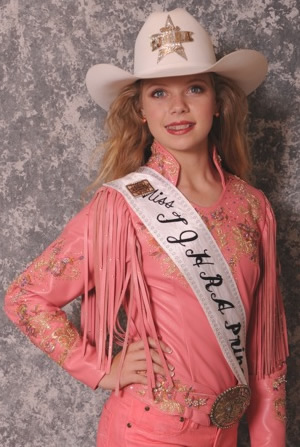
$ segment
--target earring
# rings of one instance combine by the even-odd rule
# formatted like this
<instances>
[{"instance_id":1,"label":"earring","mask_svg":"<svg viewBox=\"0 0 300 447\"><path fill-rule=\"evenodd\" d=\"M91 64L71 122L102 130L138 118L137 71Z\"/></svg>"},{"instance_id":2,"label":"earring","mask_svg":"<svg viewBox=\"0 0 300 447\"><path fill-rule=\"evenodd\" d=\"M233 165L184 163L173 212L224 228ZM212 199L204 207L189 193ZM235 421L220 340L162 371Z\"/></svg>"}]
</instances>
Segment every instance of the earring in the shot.
<instances>
[{"instance_id":1,"label":"earring","mask_svg":"<svg viewBox=\"0 0 300 447\"><path fill-rule=\"evenodd\" d=\"M220 114L221 113L217 112L213 115L218 118L220 115Z\"/></svg>"},{"instance_id":2,"label":"earring","mask_svg":"<svg viewBox=\"0 0 300 447\"><path fill-rule=\"evenodd\" d=\"M147 120L144 116L142 119L142 123L144 124L148 121Z\"/></svg>"}]
</instances>

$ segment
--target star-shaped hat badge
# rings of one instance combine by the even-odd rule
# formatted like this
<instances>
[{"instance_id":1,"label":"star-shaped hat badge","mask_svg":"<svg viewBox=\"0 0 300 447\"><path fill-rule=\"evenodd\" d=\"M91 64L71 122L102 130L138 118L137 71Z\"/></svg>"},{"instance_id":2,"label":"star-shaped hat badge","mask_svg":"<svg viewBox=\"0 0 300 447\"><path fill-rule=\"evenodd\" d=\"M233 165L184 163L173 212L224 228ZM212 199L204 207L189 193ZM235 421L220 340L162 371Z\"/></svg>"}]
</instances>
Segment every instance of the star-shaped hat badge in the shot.
<instances>
[{"instance_id":1,"label":"star-shaped hat badge","mask_svg":"<svg viewBox=\"0 0 300 447\"><path fill-rule=\"evenodd\" d=\"M159 49L159 51L157 63L158 63L168 54L172 53L176 53L182 57L187 60L187 57L182 43L191 42L194 40L191 36L194 33L190 31L181 31L179 27L174 25L170 16L168 14L165 26L160 29L161 33L154 34L150 37L151 39L151 43L152 51Z\"/></svg>"}]
</instances>

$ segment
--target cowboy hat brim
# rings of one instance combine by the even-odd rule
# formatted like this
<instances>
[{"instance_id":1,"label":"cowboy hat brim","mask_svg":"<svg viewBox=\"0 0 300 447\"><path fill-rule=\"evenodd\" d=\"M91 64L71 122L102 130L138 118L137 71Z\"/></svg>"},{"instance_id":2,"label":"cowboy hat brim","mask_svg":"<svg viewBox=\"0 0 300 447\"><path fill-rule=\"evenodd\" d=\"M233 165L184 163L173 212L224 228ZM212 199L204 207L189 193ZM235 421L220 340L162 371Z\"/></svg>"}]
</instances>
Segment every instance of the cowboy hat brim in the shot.
<instances>
[{"instance_id":1,"label":"cowboy hat brim","mask_svg":"<svg viewBox=\"0 0 300 447\"><path fill-rule=\"evenodd\" d=\"M219 74L232 80L248 95L258 87L263 81L266 75L268 66L266 58L260 53L254 50L245 50L238 50L225 56L215 63L209 66L196 66L174 65L162 66L161 69L156 66L152 72L140 73L137 75L133 75L128 72L110 64L98 64L91 67L86 76L86 83L88 91L95 102L107 111L113 101L124 87L129 85L140 79L151 79L165 77L180 76L192 74L213 72Z\"/></svg>"}]
</instances>

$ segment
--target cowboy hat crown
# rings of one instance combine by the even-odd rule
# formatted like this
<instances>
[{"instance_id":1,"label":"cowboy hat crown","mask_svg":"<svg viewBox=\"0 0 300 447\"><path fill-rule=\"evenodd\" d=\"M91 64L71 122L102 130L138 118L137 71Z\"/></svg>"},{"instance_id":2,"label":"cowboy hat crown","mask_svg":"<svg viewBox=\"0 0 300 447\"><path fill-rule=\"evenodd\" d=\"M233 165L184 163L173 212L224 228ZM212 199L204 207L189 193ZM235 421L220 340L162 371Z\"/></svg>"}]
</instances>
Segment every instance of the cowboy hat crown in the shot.
<instances>
[{"instance_id":1,"label":"cowboy hat crown","mask_svg":"<svg viewBox=\"0 0 300 447\"><path fill-rule=\"evenodd\" d=\"M139 32L135 43L134 64L134 70L133 74L109 64L98 64L90 68L86 77L86 82L89 93L96 103L107 111L111 104L123 87L131 84L140 79L145 79L213 72L224 76L234 81L247 95L257 88L265 78L267 71L267 61L261 53L254 50L238 50L225 56L217 62L211 38L203 27L184 9L178 8L169 12L155 12L150 15Z\"/></svg>"}]
</instances>

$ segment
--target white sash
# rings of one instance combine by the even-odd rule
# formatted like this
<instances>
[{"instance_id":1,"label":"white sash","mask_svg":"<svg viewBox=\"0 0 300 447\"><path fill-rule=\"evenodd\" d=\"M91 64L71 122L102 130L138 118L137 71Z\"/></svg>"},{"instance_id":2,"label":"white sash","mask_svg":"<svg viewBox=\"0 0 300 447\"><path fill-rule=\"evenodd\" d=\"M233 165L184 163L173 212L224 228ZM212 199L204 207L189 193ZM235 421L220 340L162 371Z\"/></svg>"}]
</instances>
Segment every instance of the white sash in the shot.
<instances>
[{"instance_id":1,"label":"white sash","mask_svg":"<svg viewBox=\"0 0 300 447\"><path fill-rule=\"evenodd\" d=\"M119 191L157 241L178 267L194 292L205 313L217 339L224 356L239 383L247 384L248 372L245 347L246 341L246 319L244 307L234 279L228 265L215 240L205 224L189 202L169 181L152 169L147 167L141 167L139 170L120 179L111 182L106 185Z\"/></svg>"}]
</instances>

